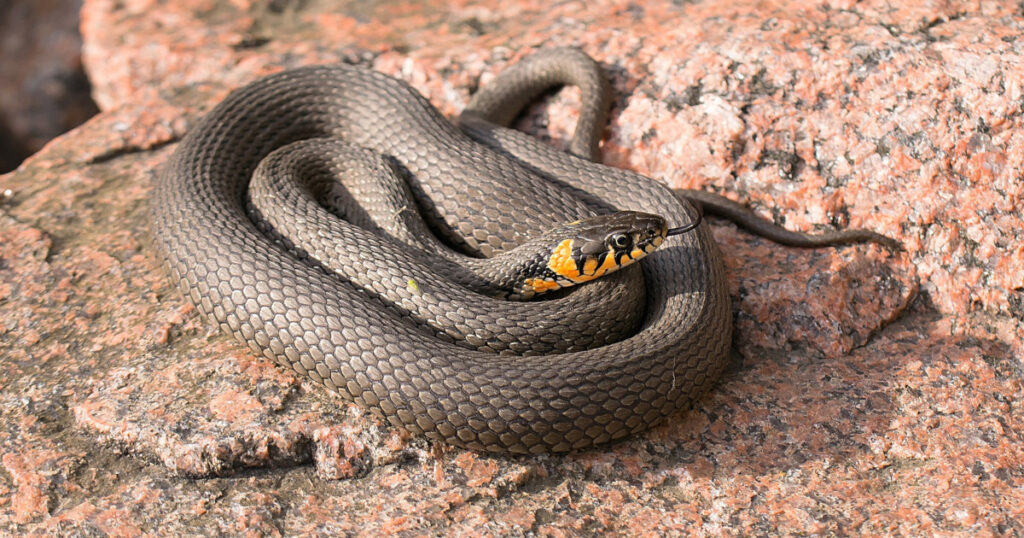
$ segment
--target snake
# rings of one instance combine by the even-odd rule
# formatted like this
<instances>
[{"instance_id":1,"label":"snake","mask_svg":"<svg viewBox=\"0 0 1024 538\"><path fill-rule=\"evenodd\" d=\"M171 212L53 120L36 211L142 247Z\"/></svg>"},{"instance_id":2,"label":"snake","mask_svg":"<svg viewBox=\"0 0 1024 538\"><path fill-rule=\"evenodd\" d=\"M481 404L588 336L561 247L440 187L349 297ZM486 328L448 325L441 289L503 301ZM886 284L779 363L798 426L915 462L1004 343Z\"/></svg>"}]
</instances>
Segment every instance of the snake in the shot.
<instances>
[{"instance_id":1,"label":"snake","mask_svg":"<svg viewBox=\"0 0 1024 538\"><path fill-rule=\"evenodd\" d=\"M657 425L690 406L708 390L725 369L732 339L732 313L722 256L701 213L723 216L779 242L807 247L886 238L869 231L848 230L813 236L766 224L741 205L713 193L674 190L644 175L598 163L599 146L611 101L610 86L601 65L577 48L552 48L529 54L479 90L454 124L406 82L364 67L344 64L299 67L274 73L233 91L187 132L157 175L151 200L153 242L173 281L205 317L254 351L340 394L397 427L454 446L493 453L520 454L576 451L621 439ZM544 92L563 85L578 86L583 100L576 128L566 152L510 127L522 110Z\"/></svg>"}]
</instances>

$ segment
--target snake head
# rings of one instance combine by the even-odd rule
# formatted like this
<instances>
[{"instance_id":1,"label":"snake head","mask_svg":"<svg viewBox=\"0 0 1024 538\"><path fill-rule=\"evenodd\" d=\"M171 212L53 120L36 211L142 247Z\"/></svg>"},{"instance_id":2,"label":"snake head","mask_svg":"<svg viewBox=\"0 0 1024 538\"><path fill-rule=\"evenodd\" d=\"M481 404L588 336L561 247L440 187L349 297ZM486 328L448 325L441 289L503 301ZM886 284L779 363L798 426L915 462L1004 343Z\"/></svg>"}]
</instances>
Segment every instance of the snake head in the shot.
<instances>
[{"instance_id":1,"label":"snake head","mask_svg":"<svg viewBox=\"0 0 1024 538\"><path fill-rule=\"evenodd\" d=\"M551 241L543 266L538 268L539 274L527 275L522 281L518 296L528 298L537 294L586 282L610 273L635 262L657 249L665 240L668 230L665 219L660 216L641 212L623 211L616 213L587 218L562 225L545 234L543 238Z\"/></svg>"}]
</instances>

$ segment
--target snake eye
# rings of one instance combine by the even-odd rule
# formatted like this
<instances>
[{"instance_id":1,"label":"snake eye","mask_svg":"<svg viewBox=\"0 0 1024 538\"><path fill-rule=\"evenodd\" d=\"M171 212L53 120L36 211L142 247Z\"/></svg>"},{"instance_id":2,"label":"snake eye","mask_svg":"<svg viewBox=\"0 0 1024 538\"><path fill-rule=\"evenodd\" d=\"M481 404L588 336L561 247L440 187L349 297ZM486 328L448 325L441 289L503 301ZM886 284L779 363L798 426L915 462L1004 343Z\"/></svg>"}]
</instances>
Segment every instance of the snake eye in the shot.
<instances>
[{"instance_id":1,"label":"snake eye","mask_svg":"<svg viewBox=\"0 0 1024 538\"><path fill-rule=\"evenodd\" d=\"M629 246L631 241L628 235L624 234L614 234L610 240L611 244L617 248L623 249Z\"/></svg>"}]
</instances>

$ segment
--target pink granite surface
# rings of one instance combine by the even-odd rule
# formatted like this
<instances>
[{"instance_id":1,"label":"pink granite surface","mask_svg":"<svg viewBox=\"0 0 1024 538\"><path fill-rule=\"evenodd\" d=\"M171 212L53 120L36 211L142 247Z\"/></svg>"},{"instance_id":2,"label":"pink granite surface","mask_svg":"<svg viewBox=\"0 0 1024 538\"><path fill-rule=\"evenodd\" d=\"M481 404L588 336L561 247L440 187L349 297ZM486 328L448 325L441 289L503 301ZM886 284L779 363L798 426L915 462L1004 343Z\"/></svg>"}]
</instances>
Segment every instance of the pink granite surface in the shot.
<instances>
[{"instance_id":1,"label":"pink granite surface","mask_svg":"<svg viewBox=\"0 0 1024 538\"><path fill-rule=\"evenodd\" d=\"M103 113L45 148L16 173L0 177L0 512L0 532L42 535L238 534L581 535L602 531L641 535L876 534L1010 535L1024 533L1024 363L1024 252L1019 211L1024 143L1021 49L1024 18L1017 2L498 2L414 3L86 0L82 22L85 64ZM154 172L189 126L231 88L283 67L347 59L407 79L448 115L459 111L475 88L528 51L548 45L577 45L611 71L617 97L603 159L677 185L722 191L794 230L867 227L903 241L902 254L867 245L809 251L776 246L717 221L713 229L726 257L737 323L737 361L710 395L660 428L615 445L565 457L501 458L466 452L412 438L246 351L204 322L169 283L149 244L147 205ZM522 121L525 128L560 145L573 122L572 91L550 98Z\"/></svg>"}]
</instances>

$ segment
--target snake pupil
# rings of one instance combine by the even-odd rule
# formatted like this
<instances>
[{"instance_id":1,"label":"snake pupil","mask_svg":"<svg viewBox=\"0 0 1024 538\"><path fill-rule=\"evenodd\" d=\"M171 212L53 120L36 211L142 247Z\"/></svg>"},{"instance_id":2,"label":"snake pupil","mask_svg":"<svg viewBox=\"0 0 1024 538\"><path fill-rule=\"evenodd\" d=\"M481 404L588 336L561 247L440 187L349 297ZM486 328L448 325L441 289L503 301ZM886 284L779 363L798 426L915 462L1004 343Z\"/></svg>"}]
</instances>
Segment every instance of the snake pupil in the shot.
<instances>
[{"instance_id":1,"label":"snake pupil","mask_svg":"<svg viewBox=\"0 0 1024 538\"><path fill-rule=\"evenodd\" d=\"M621 248L625 248L629 245L630 241L629 242L629 237L624 234L617 234L612 237L612 242L615 247Z\"/></svg>"}]
</instances>

